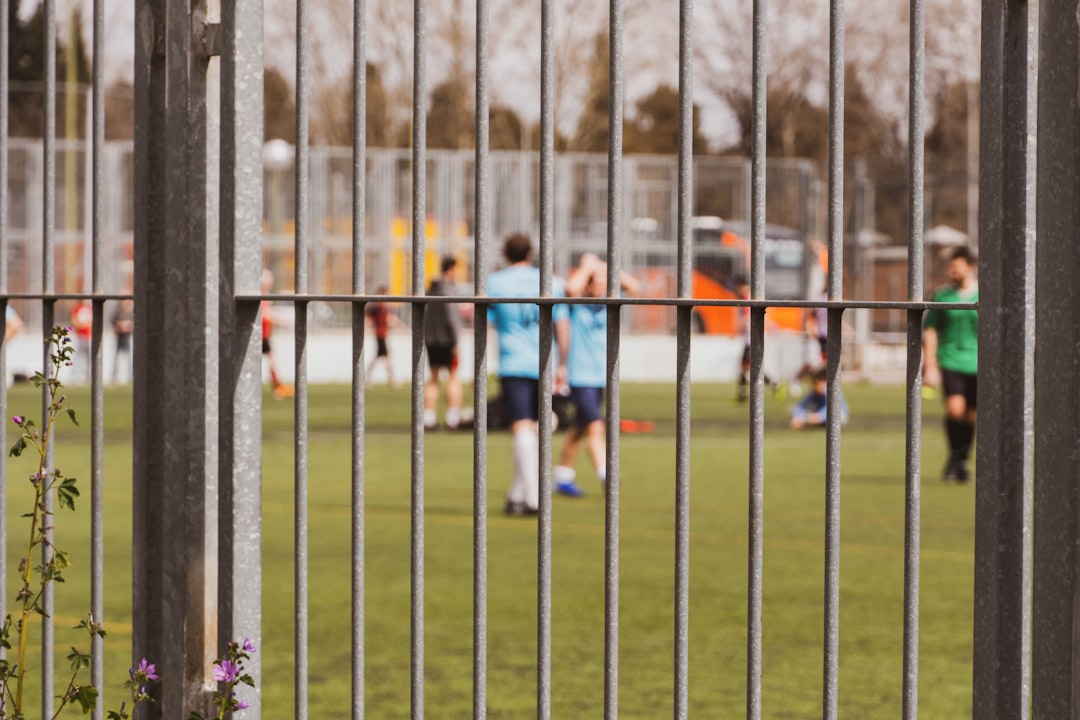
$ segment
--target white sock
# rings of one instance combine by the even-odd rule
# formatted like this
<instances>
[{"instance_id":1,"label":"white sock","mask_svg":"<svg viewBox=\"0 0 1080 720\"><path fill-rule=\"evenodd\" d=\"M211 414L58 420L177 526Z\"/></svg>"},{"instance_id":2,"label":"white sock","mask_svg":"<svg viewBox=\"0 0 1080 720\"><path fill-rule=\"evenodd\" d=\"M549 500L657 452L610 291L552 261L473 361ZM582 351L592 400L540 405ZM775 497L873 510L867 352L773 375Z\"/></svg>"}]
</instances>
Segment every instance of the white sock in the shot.
<instances>
[{"instance_id":1,"label":"white sock","mask_svg":"<svg viewBox=\"0 0 1080 720\"><path fill-rule=\"evenodd\" d=\"M576 478L576 470L570 466L559 465L554 468L554 478L557 483L573 483Z\"/></svg>"},{"instance_id":2,"label":"white sock","mask_svg":"<svg viewBox=\"0 0 1080 720\"><path fill-rule=\"evenodd\" d=\"M433 428L437 425L436 411L433 409L425 409L423 417L425 428Z\"/></svg>"},{"instance_id":3,"label":"white sock","mask_svg":"<svg viewBox=\"0 0 1080 720\"><path fill-rule=\"evenodd\" d=\"M461 413L459 408L448 408L446 411L446 425L451 428L455 428L459 425Z\"/></svg>"},{"instance_id":4,"label":"white sock","mask_svg":"<svg viewBox=\"0 0 1080 720\"><path fill-rule=\"evenodd\" d=\"M538 437L534 428L527 428L514 433L512 440L514 468L514 478L508 499L514 502L524 502L530 509L538 509L539 501Z\"/></svg>"},{"instance_id":5,"label":"white sock","mask_svg":"<svg viewBox=\"0 0 1080 720\"><path fill-rule=\"evenodd\" d=\"M600 466L597 470L597 475L599 482L604 483L606 482L606 466Z\"/></svg>"}]
</instances>

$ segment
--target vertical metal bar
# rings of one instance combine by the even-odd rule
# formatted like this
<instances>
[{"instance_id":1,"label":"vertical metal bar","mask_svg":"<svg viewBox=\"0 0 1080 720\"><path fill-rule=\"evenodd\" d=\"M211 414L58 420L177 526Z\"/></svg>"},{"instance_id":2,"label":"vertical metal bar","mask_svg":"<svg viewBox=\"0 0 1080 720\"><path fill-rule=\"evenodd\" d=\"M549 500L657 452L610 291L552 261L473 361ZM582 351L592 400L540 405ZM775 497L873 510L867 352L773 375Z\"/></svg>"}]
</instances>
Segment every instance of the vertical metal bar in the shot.
<instances>
[{"instance_id":1,"label":"vertical metal bar","mask_svg":"<svg viewBox=\"0 0 1080 720\"><path fill-rule=\"evenodd\" d=\"M764 307L753 307L750 314L751 332L750 379L748 574L747 683L747 720L760 720L761 714L763 539L764 463L763 449L764 439ZM764 251L766 142L765 127L766 116L767 70L766 0L754 0L753 15L753 71L751 189L751 297L755 300L764 299Z\"/></svg>"},{"instance_id":2,"label":"vertical metal bar","mask_svg":"<svg viewBox=\"0 0 1080 720\"><path fill-rule=\"evenodd\" d=\"M747 711L747 720L761 720L761 707L762 635L764 505L764 325L765 307L754 306L750 313L750 388L748 550Z\"/></svg>"},{"instance_id":3,"label":"vertical metal bar","mask_svg":"<svg viewBox=\"0 0 1080 720\"><path fill-rule=\"evenodd\" d=\"M44 175L42 291L46 293L55 292L55 222L56 164L55 151L56 119L56 11L55 0L44 0L44 103L45 113L43 133ZM54 633L54 587L50 584L44 589L42 603L41 656L41 711L43 717L51 717L54 712L54 659L53 655ZM47 544L42 549L42 562L47 563L52 554L53 529L49 527L43 531ZM44 324L43 333L47 338L52 326L53 306L50 300L43 314L50 321ZM42 388L42 418L46 415L48 403L47 388ZM44 511L48 514L53 511L51 495L46 495ZM47 375L49 371L48 351L46 346L42 365ZM45 460L48 467L53 465L50 457ZM53 449L51 443L48 451L51 456Z\"/></svg>"},{"instance_id":4,"label":"vertical metal bar","mask_svg":"<svg viewBox=\"0 0 1080 720\"><path fill-rule=\"evenodd\" d=\"M308 687L309 667L308 626L309 618L308 595L308 529L307 424L308 414L306 372L307 332L307 302L301 301L295 304L296 322L295 347L295 511L296 595L295 664L295 718L305 720L308 716ZM309 79L310 42L308 0L297 0L296 59L296 96L295 235L295 292L298 296L308 294L309 236L309 183L310 161L309 134Z\"/></svg>"},{"instance_id":5,"label":"vertical metal bar","mask_svg":"<svg viewBox=\"0 0 1080 720\"><path fill-rule=\"evenodd\" d=\"M605 555L606 559L605 590L605 720L615 720L618 716L619 535L619 483L618 462L619 440L619 375L620 305L609 305L607 309L608 328L606 414L607 446L605 496ZM607 255L608 295L613 298L620 290L623 201L623 116L624 94L623 65L623 0L610 0L609 117L607 223Z\"/></svg>"},{"instance_id":6,"label":"vertical metal bar","mask_svg":"<svg viewBox=\"0 0 1080 720\"><path fill-rule=\"evenodd\" d=\"M689 713L689 634L690 516L690 352L692 307L678 307L677 314L676 399L677 407L676 450L675 584L674 653L674 717L678 720L686 720ZM692 260L690 225L693 206L693 0L680 0L678 197L677 216L677 290L680 298L689 297Z\"/></svg>"},{"instance_id":7,"label":"vertical metal bar","mask_svg":"<svg viewBox=\"0 0 1080 720\"><path fill-rule=\"evenodd\" d=\"M618 631L619 609L619 503L620 484L619 469L620 427L620 372L621 306L614 304L607 306L606 431L605 536L606 558L605 587L605 718L612 720L618 717ZM609 297L620 288L617 280L609 286Z\"/></svg>"},{"instance_id":8,"label":"vertical metal bar","mask_svg":"<svg viewBox=\"0 0 1080 720\"><path fill-rule=\"evenodd\" d=\"M238 699L247 702L254 717L261 715L261 554L261 445L262 373L260 301L234 299L237 292L255 293L260 287L262 264L263 172L262 159L263 115L250 109L263 107L262 63L263 9L261 0L235 0L221 4L221 155L220 328L219 351L221 359L220 402L221 425L220 446L219 648L231 640L250 639L257 649L246 668L255 681L255 688L237 687Z\"/></svg>"},{"instance_id":9,"label":"vertical metal bar","mask_svg":"<svg viewBox=\"0 0 1080 720\"><path fill-rule=\"evenodd\" d=\"M423 441L422 416L423 412L422 389L415 381L418 373L422 374L424 305L414 305L412 309L412 375L414 379L412 391L412 524L411 625L411 708L413 720L422 720L424 716L424 515ZM412 294L419 295L424 293L424 262L426 219L427 156L426 149L426 104L427 82L426 62L427 50L426 22L427 0L414 0L413 132L412 239Z\"/></svg>"},{"instance_id":10,"label":"vertical metal bar","mask_svg":"<svg viewBox=\"0 0 1080 720\"><path fill-rule=\"evenodd\" d=\"M538 589L537 603L538 611L537 664L537 716L539 720L549 720L551 716L551 652L552 567L551 550L552 546L551 457L553 447L551 422L553 385L552 378L552 358L553 308L549 305L540 305L539 420L538 434L539 456Z\"/></svg>"},{"instance_id":11,"label":"vertical metal bar","mask_svg":"<svg viewBox=\"0 0 1080 720\"><path fill-rule=\"evenodd\" d=\"M1033 707L1038 717L1067 717L1076 714L1058 701L1069 695L1070 673L1056 664L1070 655L1073 599L1064 597L1042 604L1032 623L1033 473L1036 424L1046 460L1065 456L1053 435L1070 427L1065 418L1048 418L1034 404L1037 390L1065 397L1076 390L1076 380L1054 375L1055 354L1076 344L1071 325L1053 329L1055 342L1037 346L1035 272L1055 291L1037 299L1044 317L1055 317L1075 299L1075 256L1068 261L1075 236L1062 246L1040 226L1037 233L1043 242L1036 269L1036 158L1031 136L1036 131L1035 30L1040 4L1013 1L983 5L979 205L980 262L979 391L976 503L973 680L973 718L1029 718ZM1047 488L1047 515L1040 515L1037 542L1050 541L1035 548L1039 573L1036 587L1066 587L1075 568L1075 555L1058 531L1075 524L1074 469L1068 482L1040 468L1040 488ZM1038 167L1067 167L1053 131L1042 136L1044 120L1039 109ZM1065 53L1049 59L1054 75L1067 83L1068 47L1055 42L1047 46ZM1060 183L1061 198L1075 197L1077 164L1071 178L1038 178L1041 205L1044 179ZM1042 649L1056 645L1065 655L1031 653L1033 630ZM1052 127L1054 113L1046 113L1045 124ZM1043 669L1033 680L1032 664ZM1054 12L1043 2L1041 12ZM1071 59L1075 73L1076 44Z\"/></svg>"},{"instance_id":12,"label":"vertical metal bar","mask_svg":"<svg viewBox=\"0 0 1080 720\"><path fill-rule=\"evenodd\" d=\"M351 494L352 528L351 540L352 556L352 643L351 647L352 667L352 719L359 720L364 717L365 697L364 669L365 665L365 506L366 490L364 469L365 457L365 374L364 351L365 337L364 304L358 302L352 304L352 414L351 418L352 440L352 489ZM354 274L354 293L363 294L362 286L356 290ZM354 257L357 246L354 242Z\"/></svg>"},{"instance_id":13,"label":"vertical metal bar","mask_svg":"<svg viewBox=\"0 0 1080 720\"><path fill-rule=\"evenodd\" d=\"M488 558L487 545L488 537L487 514L487 413L488 391L487 342L487 305L477 305L474 312L474 425L473 452L474 482L473 498L474 546L474 618L473 687L473 720L483 720L486 716L487 674L487 618ZM477 272L477 296L481 295L480 276L487 273ZM476 243L487 242L478 235ZM481 261L476 262L479 269Z\"/></svg>"},{"instance_id":14,"label":"vertical metal bar","mask_svg":"<svg viewBox=\"0 0 1080 720\"><path fill-rule=\"evenodd\" d=\"M0 292L6 293L8 289L8 241L9 196L8 192L9 164L8 132L9 124L9 84L10 20L9 0L0 0ZM0 532L0 616L7 616L7 544L6 533ZM9 302L6 298L0 304L0 328L4 329L0 337L0 377L6 384L7 368L6 314ZM0 451L6 452L8 447L7 424L8 412L7 391L0 393ZM8 487L7 462L0 464L0 517L7 518L7 491ZM0 648L0 658L7 658L6 651Z\"/></svg>"},{"instance_id":15,"label":"vertical metal bar","mask_svg":"<svg viewBox=\"0 0 1080 720\"><path fill-rule=\"evenodd\" d=\"M689 639L690 533L690 422L691 384L690 364L692 307L678 307L677 316L676 401L677 405L676 430L676 551L675 574L675 684L674 718L684 720L689 717L688 701L689 689Z\"/></svg>"},{"instance_id":16,"label":"vertical metal bar","mask_svg":"<svg viewBox=\"0 0 1080 720\"><path fill-rule=\"evenodd\" d=\"M922 353L922 312L908 311L907 316L906 446L905 457L905 549L903 643L903 718L913 720L918 714L919 589L920 583L921 510ZM923 295L924 168L925 105L925 5L923 0L913 0L910 4L909 71L909 210L908 247L908 300L921 300Z\"/></svg>"},{"instance_id":17,"label":"vertical metal bar","mask_svg":"<svg viewBox=\"0 0 1080 720\"><path fill-rule=\"evenodd\" d=\"M90 569L91 590L90 595L90 611L94 622L104 623L103 598L104 564L104 409L102 340L104 320L104 300L95 300L93 304L93 319L91 345L91 546ZM105 703L102 638L96 634L91 636L91 683L98 691L98 702L93 712L95 720L101 720Z\"/></svg>"},{"instance_id":18,"label":"vertical metal bar","mask_svg":"<svg viewBox=\"0 0 1080 720\"><path fill-rule=\"evenodd\" d=\"M102 332L104 324L104 308L100 301L95 301L93 326L92 415L91 542L91 614L95 622L104 623L104 414ZM104 0L93 0L92 145L91 149L92 221L92 280L94 294L104 292L103 229L105 196L104 189L104 140L105 136L104 87L105 44L104 39ZM98 701L93 711L93 720L102 720L107 702L104 684L104 639L94 634L91 639L91 683L98 691Z\"/></svg>"},{"instance_id":19,"label":"vertical metal bar","mask_svg":"<svg viewBox=\"0 0 1080 720\"><path fill-rule=\"evenodd\" d=\"M551 396L553 387L551 357L552 331L552 306L540 306L539 426L538 431L539 459L538 581L537 676L537 718L547 720L551 717L551 505ZM555 10L553 0L541 0L541 101L540 124L540 248L539 263L541 296L548 297L552 295L554 207L554 91L555 86L554 41Z\"/></svg>"},{"instance_id":20,"label":"vertical metal bar","mask_svg":"<svg viewBox=\"0 0 1080 720\"><path fill-rule=\"evenodd\" d=\"M827 355L826 518L826 541L824 574L825 596L823 643L823 718L834 720L838 716L839 648L840 531L840 467L841 405L842 401L840 369L842 310L830 310L828 314ZM844 9L843 0L830 0L829 187L828 300L842 300L844 215L843 211L844 85L845 62Z\"/></svg>"},{"instance_id":21,"label":"vertical metal bar","mask_svg":"<svg viewBox=\"0 0 1080 720\"><path fill-rule=\"evenodd\" d=\"M365 304L355 302L351 305L352 321L352 435L351 501L352 513L352 610L351 623L352 637L351 654L352 720L364 718L365 698L365 580L366 574L365 551L365 500L366 496L365 471L365 413L366 409L364 348L365 342ZM366 285L366 198L367 186L366 119L367 75L366 71L367 29L365 0L353 0L353 127L352 150L352 290L354 294L364 294Z\"/></svg>"},{"instance_id":22,"label":"vertical metal bar","mask_svg":"<svg viewBox=\"0 0 1080 720\"><path fill-rule=\"evenodd\" d=\"M828 313L827 364L827 409L825 528L825 565L824 572L825 596L823 684L823 718L834 720L838 717L840 539L840 436L842 395L840 372L842 309L830 309Z\"/></svg>"},{"instance_id":23,"label":"vertical metal bar","mask_svg":"<svg viewBox=\"0 0 1080 720\"><path fill-rule=\"evenodd\" d=\"M295 397L294 416L295 478L294 493L295 515L295 584L294 588L295 604L295 681L296 685L295 716L300 720L308 718L308 651L309 623L308 584L309 574L308 551L308 427L307 357L308 305L307 301L295 301Z\"/></svg>"},{"instance_id":24,"label":"vertical metal bar","mask_svg":"<svg viewBox=\"0 0 1080 720\"><path fill-rule=\"evenodd\" d=\"M41 649L42 660L41 679L42 684L41 711L43 717L51 717L53 713L54 701L52 690L55 664L53 655L54 633L54 588L50 583L44 590L41 604L42 608ZM43 305L43 323L45 335L47 338L55 321L55 300L44 300ZM41 563L46 564L53 555L52 544L55 535L53 528L47 526L41 531L46 540L41 550ZM42 363L43 375L50 376L53 370L48 344L43 351ZM51 494L44 494L42 512L47 516L54 514L54 501ZM54 467L54 443L50 443L46 449L45 467ZM43 386L42 395L41 417L46 418L49 402L48 389Z\"/></svg>"},{"instance_id":25,"label":"vertical metal bar","mask_svg":"<svg viewBox=\"0 0 1080 720\"><path fill-rule=\"evenodd\" d=\"M165 549L159 531L165 518L159 498L166 464L156 444L165 434L165 416L154 408L164 384L166 350L151 330L165 325L165 295L158 286L166 266L164 243L165 222L160 207L166 194L162 160L166 143L164 113L166 80L163 50L164 11L160 4L149 0L137 0L135 10L153 32L136 33L134 72L134 200L133 205L135 302L138 315L134 330L133 375L132 599L133 657L151 657L158 663L164 661L160 640L160 613L156 606L163 594L164 577L159 560ZM165 703L164 688L155 693L155 706Z\"/></svg>"},{"instance_id":26,"label":"vertical metal bar","mask_svg":"<svg viewBox=\"0 0 1080 720\"><path fill-rule=\"evenodd\" d=\"M474 534L473 557L474 568L473 611L473 720L484 720L486 716L487 694L487 574L488 566L487 543L487 477L486 468L487 446L487 306L474 306L474 439L473 443L474 493ZM487 249L490 243L490 126L489 122L490 102L489 80L490 12L488 0L477 0L476 35L476 106L475 183L474 296L486 295L487 277Z\"/></svg>"},{"instance_id":27,"label":"vertical metal bar","mask_svg":"<svg viewBox=\"0 0 1080 720\"><path fill-rule=\"evenodd\" d=\"M411 541L412 589L411 594L412 616L412 629L413 717L417 720L422 720L424 700L424 595L425 533L424 510L425 505L424 458L424 427L423 423L424 403L424 385L423 380L425 353L424 339L425 303L414 303L411 308L412 326L411 361L411 504L412 532ZM414 260L422 264L422 244L418 250L414 249ZM423 294L422 277L420 287L416 294Z\"/></svg>"},{"instance_id":28,"label":"vertical metal bar","mask_svg":"<svg viewBox=\"0 0 1080 720\"><path fill-rule=\"evenodd\" d=\"M1077 404L1072 400L1080 390L1080 376L1075 365L1075 352L1080 334L1070 319L1080 293L1076 280L1080 263L1075 242L1079 218L1076 201L1080 188L1080 109L1076 103L1080 78L1080 36L1075 3L1049 0L1038 5L1038 91L1037 264L1035 348L1035 475L1038 479L1035 498L1034 639L1032 699L1034 717L1076 717L1080 712L1080 680L1074 670L1080 651L1077 644L1078 622L1076 611L1080 590L1080 556L1076 550L1080 532L1080 501L1075 483L1080 432ZM1007 157L1017 152L1015 129L1008 129ZM1024 10L1009 3L1008 21ZM1006 90L1014 86L1006 80Z\"/></svg>"}]
</instances>

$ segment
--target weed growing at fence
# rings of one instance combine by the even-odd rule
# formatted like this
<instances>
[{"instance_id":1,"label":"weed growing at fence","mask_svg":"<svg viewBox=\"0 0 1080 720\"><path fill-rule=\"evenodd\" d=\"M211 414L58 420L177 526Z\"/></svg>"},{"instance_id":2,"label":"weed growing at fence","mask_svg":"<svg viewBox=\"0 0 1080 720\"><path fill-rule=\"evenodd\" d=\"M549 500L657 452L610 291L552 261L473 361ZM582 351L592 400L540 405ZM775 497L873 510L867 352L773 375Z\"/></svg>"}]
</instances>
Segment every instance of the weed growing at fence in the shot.
<instances>
[{"instance_id":1,"label":"weed growing at fence","mask_svg":"<svg viewBox=\"0 0 1080 720\"><path fill-rule=\"evenodd\" d=\"M79 494L76 478L67 476L57 467L49 467L56 423L64 415L77 426L76 412L69 406L60 377L63 368L72 366L75 352L68 328L54 327L46 340L50 364L45 373L37 371L31 380L37 389L44 389L48 402L41 428L28 416L14 415L11 421L22 431L8 454L18 458L30 447L37 455L37 470L28 477L34 491L32 510L23 516L30 524L26 550L19 563L19 587L16 597L17 616L6 614L0 633L0 647L6 650L16 650L14 663L6 657L0 658L0 718L24 719L24 692L27 676L27 651L30 623L34 616L47 617L44 601L48 587L64 581L63 573L69 565L68 554L53 543L53 505L73 511ZM52 718L57 718L66 706L77 702L85 715L97 705L98 691L92 684L79 682L81 673L90 667L91 655L72 646L67 658L70 668L70 675ZM150 698L146 693L146 682L156 679L153 666L144 659L139 669L132 668L129 683L133 688L132 705ZM85 632L90 640L107 635L101 624L89 615L74 628ZM128 716L123 705L119 713L109 712L110 719L125 720Z\"/></svg>"},{"instance_id":2,"label":"weed growing at fence","mask_svg":"<svg viewBox=\"0 0 1080 720\"><path fill-rule=\"evenodd\" d=\"M214 694L213 704L218 710L217 719L223 720L227 713L234 713L248 707L248 703L236 697L235 692L236 686L242 683L254 688L254 681L250 674L245 671L244 662L250 659L250 654L255 652L255 647L247 637L241 643L233 642L229 643L224 657L218 659L213 666L214 679L223 687ZM193 712L188 720L205 720L203 715Z\"/></svg>"},{"instance_id":3,"label":"weed growing at fence","mask_svg":"<svg viewBox=\"0 0 1080 720\"><path fill-rule=\"evenodd\" d=\"M153 702L147 691L148 682L159 680L156 671L156 666L143 658L138 666L134 666L129 669L129 679L125 684L125 688L129 690L132 709L141 702ZM109 711L107 715L108 720L127 720L131 717L127 710L127 702L121 704L119 711Z\"/></svg>"},{"instance_id":4,"label":"weed growing at fence","mask_svg":"<svg viewBox=\"0 0 1080 720\"><path fill-rule=\"evenodd\" d=\"M52 543L52 498L62 508L73 510L79 493L76 478L65 476L59 468L48 468L50 445L57 420L64 414L77 426L75 411L67 405L60 377L63 368L71 366L75 351L67 329L54 328L47 340L51 364L46 373L38 372L31 378L37 388L45 388L48 402L42 428L27 416L15 415L11 420L22 431L8 454L17 458L30 447L38 454L37 470L28 478L35 491L32 510L24 516L30 521L29 537L25 553L19 563L19 587L16 598L17 613L14 619L9 612L0 631L0 646L7 650L12 650L13 634L16 650L14 664L6 658L0 659L0 717L23 718L23 694L26 677L27 644L30 622L34 615L46 616L43 602L47 589L55 583L63 582L63 572L69 565L68 554ZM62 695L56 715L69 703L77 702L85 712L95 706L98 692L92 685L78 683L80 672L90 666L90 655L73 647L68 657L72 674ZM89 616L77 625L91 636L104 636L104 629Z\"/></svg>"}]
</instances>

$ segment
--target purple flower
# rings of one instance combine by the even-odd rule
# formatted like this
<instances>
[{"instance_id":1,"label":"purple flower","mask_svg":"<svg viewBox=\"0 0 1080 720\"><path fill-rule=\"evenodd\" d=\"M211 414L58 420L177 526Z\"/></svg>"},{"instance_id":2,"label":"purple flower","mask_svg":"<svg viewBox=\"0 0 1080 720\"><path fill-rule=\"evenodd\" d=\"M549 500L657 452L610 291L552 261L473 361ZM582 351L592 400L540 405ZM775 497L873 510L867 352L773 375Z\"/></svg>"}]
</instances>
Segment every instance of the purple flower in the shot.
<instances>
[{"instance_id":1,"label":"purple flower","mask_svg":"<svg viewBox=\"0 0 1080 720\"><path fill-rule=\"evenodd\" d=\"M249 638L245 637L242 644L242 648L244 652L249 653L255 653L255 647Z\"/></svg>"},{"instance_id":2,"label":"purple flower","mask_svg":"<svg viewBox=\"0 0 1080 720\"><path fill-rule=\"evenodd\" d=\"M143 658L138 666L128 669L132 680L158 680L156 673L156 667L153 663L149 663L147 659Z\"/></svg>"},{"instance_id":3,"label":"purple flower","mask_svg":"<svg viewBox=\"0 0 1080 720\"><path fill-rule=\"evenodd\" d=\"M235 663L229 660L222 660L220 663L213 666L214 677L217 682L231 683L235 682L240 673L240 667Z\"/></svg>"},{"instance_id":4,"label":"purple flower","mask_svg":"<svg viewBox=\"0 0 1080 720\"><path fill-rule=\"evenodd\" d=\"M249 707L249 702L245 700L237 700L235 704L235 710L241 710L245 709Z\"/></svg>"},{"instance_id":5,"label":"purple flower","mask_svg":"<svg viewBox=\"0 0 1080 720\"><path fill-rule=\"evenodd\" d=\"M18 426L22 426L25 421L25 417L18 415L12 416L12 422Z\"/></svg>"}]
</instances>

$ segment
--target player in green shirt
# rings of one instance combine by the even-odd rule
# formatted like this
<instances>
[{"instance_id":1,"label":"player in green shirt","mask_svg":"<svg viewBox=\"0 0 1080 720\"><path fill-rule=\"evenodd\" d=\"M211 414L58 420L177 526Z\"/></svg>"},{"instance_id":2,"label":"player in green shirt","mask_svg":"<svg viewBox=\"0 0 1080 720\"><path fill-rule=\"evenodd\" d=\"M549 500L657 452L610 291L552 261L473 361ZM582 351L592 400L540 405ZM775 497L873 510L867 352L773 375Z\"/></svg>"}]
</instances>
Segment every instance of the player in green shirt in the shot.
<instances>
[{"instance_id":1,"label":"player in green shirt","mask_svg":"<svg viewBox=\"0 0 1080 720\"><path fill-rule=\"evenodd\" d=\"M924 383L931 388L941 386L946 408L945 426L949 447L949 458L942 477L946 481L967 482L970 478L967 462L975 432L977 380L978 336L978 313L971 309L935 309L927 312L923 337L924 365ZM934 293L933 302L970 303L978 301L978 286L975 277L975 260L970 248L960 245L951 254L947 272L949 283Z\"/></svg>"}]
</instances>

